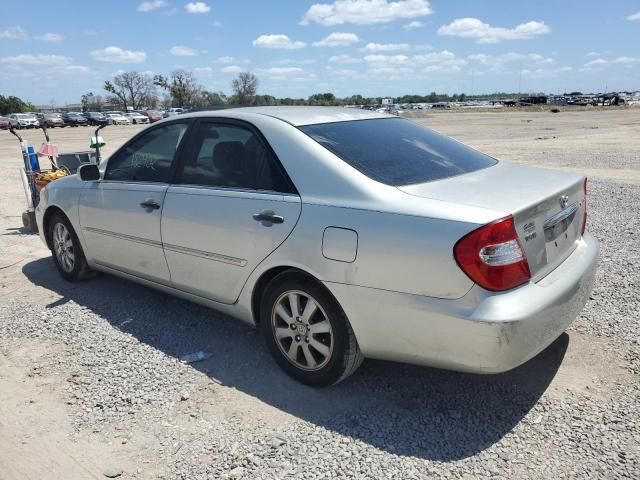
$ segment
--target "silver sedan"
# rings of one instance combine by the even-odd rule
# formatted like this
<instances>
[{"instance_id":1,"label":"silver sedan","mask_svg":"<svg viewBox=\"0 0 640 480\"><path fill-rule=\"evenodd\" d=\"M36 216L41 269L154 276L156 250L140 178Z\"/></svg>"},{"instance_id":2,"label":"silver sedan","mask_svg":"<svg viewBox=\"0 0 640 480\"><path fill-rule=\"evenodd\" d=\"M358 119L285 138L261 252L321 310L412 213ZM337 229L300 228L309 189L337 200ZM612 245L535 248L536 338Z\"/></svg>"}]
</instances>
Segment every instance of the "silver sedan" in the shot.
<instances>
[{"instance_id":1,"label":"silver sedan","mask_svg":"<svg viewBox=\"0 0 640 480\"><path fill-rule=\"evenodd\" d=\"M597 260L598 244L585 230L587 216L586 179L578 174L520 166L497 160L405 119L354 109L293 107L262 107L198 113L168 118L141 131L100 165L83 165L77 175L52 182L42 191L36 217L43 241L52 251L59 273L69 281L82 280L94 270L110 273L216 309L259 328L276 362L292 377L311 385L335 384L355 371L365 356L483 374L506 371L537 355L569 326L590 296Z\"/></svg>"}]
</instances>

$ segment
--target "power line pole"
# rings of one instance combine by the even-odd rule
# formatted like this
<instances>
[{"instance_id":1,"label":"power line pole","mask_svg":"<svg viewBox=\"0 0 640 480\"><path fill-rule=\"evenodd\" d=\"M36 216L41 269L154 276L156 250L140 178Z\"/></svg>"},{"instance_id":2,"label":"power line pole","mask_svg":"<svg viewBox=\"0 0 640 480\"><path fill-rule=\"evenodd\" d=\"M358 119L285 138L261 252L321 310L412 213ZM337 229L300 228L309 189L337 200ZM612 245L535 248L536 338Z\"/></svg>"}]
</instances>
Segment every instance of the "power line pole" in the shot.
<instances>
[{"instance_id":1,"label":"power line pole","mask_svg":"<svg viewBox=\"0 0 640 480\"><path fill-rule=\"evenodd\" d=\"M519 76L518 90L518 94L522 93L521 92L521 88L522 74L522 63L520 63Z\"/></svg>"}]
</instances>

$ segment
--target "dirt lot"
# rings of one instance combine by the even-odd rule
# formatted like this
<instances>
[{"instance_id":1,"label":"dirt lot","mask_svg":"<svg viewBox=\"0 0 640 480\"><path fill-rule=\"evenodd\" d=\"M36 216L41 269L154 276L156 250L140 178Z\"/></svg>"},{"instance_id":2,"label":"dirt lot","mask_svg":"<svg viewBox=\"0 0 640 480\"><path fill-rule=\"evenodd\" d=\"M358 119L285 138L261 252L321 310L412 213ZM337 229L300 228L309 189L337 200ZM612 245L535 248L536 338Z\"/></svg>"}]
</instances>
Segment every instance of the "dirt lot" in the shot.
<instances>
[{"instance_id":1,"label":"dirt lot","mask_svg":"<svg viewBox=\"0 0 640 480\"><path fill-rule=\"evenodd\" d=\"M408 116L504 160L582 172L590 177L590 229L601 242L601 260L594 294L575 324L541 355L510 373L483 377L368 360L352 378L334 388L314 390L292 382L279 371L251 329L212 311L106 275L78 285L61 282L47 251L37 236L22 232L20 215L26 205L17 169L21 166L19 144L8 132L0 131L0 339L0 479L175 478L189 479L220 478L640 478L640 246L637 240L640 222L640 109L558 113L540 112L410 112ZM64 152L87 148L91 132L89 128L51 130L52 139ZM140 128L123 125L103 130L108 154ZM211 353L209 360L188 365L178 361L181 355L199 350ZM36 147L42 140L37 130L23 133Z\"/></svg>"}]
</instances>

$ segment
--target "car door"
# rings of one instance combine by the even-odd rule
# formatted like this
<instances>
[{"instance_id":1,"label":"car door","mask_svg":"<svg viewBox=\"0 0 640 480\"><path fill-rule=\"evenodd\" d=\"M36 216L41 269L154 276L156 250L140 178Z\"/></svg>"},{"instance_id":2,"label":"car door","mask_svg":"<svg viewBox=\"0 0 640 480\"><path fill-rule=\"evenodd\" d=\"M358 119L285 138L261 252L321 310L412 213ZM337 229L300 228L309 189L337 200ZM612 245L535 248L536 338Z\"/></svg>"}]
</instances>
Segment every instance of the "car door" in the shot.
<instances>
[{"instance_id":1,"label":"car door","mask_svg":"<svg viewBox=\"0 0 640 480\"><path fill-rule=\"evenodd\" d=\"M80 221L88 258L99 264L164 284L170 284L170 275L163 252L160 228L161 214L166 192L174 170L174 162L180 150L181 143L189 126L189 121L176 121L144 131L109 158L102 181L87 184L82 193L79 206Z\"/></svg>"},{"instance_id":2,"label":"car door","mask_svg":"<svg viewBox=\"0 0 640 480\"><path fill-rule=\"evenodd\" d=\"M255 267L283 242L295 226L301 211L300 198L282 166L264 138L253 126L243 122L220 119L203 119L195 125L188 141L189 146L178 168L175 183L167 190L162 215L162 239L173 285L182 290L223 303L235 303L246 280Z\"/></svg>"}]
</instances>

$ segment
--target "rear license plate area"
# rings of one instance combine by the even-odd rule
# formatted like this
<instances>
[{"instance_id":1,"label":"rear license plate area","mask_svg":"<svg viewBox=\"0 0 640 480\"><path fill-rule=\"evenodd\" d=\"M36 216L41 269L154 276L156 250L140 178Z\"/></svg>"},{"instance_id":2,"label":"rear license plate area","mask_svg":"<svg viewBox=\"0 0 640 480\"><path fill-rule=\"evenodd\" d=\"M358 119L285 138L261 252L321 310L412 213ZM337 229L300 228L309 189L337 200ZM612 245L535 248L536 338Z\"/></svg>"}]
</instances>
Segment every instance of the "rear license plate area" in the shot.
<instances>
[{"instance_id":1,"label":"rear license plate area","mask_svg":"<svg viewBox=\"0 0 640 480\"><path fill-rule=\"evenodd\" d=\"M548 261L554 259L563 252L569 249L575 242L578 235L577 222L575 222L578 210L578 206L574 204L550 218L545 222L544 227L545 244Z\"/></svg>"}]
</instances>

